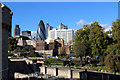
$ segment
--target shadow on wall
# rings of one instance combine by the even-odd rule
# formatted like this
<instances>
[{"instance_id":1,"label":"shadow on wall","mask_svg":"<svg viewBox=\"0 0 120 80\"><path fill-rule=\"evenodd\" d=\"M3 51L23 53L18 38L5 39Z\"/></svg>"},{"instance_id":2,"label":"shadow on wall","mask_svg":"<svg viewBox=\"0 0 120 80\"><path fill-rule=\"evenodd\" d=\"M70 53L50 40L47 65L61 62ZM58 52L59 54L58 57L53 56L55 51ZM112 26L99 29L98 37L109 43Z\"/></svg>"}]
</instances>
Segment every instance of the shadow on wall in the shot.
<instances>
[{"instance_id":1,"label":"shadow on wall","mask_svg":"<svg viewBox=\"0 0 120 80\"><path fill-rule=\"evenodd\" d=\"M34 73L34 71L39 71L39 66L42 66L38 64L28 64L24 61L10 61L9 59L8 64L9 62L9 68L8 72L9 76L8 76L10 80L11 78L14 79L14 73L16 72L24 74L27 74Z\"/></svg>"}]
</instances>

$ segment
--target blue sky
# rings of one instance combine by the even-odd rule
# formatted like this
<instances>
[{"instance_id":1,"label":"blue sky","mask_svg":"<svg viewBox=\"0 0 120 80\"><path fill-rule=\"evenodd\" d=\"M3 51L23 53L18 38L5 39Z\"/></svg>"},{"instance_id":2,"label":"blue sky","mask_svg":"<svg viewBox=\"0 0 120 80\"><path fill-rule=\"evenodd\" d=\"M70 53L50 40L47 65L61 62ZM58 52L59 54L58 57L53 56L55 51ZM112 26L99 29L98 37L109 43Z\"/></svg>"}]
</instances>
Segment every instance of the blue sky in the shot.
<instances>
[{"instance_id":1,"label":"blue sky","mask_svg":"<svg viewBox=\"0 0 120 80\"><path fill-rule=\"evenodd\" d=\"M71 28L76 30L82 28L83 23L84 24L88 24L95 21L99 22L102 26L108 29L112 26L112 22L116 20L118 17L118 3L116 2L5 2L1 3L4 4L8 6L13 12L13 16L12 33L13 33L15 25L16 24L20 25L21 31L25 30L36 31L37 31L38 24L40 20L44 20L42 21L46 24L47 22L52 26L55 28L62 22L64 24L68 26L68 28Z\"/></svg>"}]
</instances>

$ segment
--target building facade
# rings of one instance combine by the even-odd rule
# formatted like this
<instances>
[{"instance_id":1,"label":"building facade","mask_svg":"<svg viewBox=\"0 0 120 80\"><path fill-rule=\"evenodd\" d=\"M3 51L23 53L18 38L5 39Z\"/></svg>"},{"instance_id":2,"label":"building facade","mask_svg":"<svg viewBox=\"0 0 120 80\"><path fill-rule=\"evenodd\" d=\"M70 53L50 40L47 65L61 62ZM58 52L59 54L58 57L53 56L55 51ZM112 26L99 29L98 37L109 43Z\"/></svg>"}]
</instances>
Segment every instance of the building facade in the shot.
<instances>
[{"instance_id":1,"label":"building facade","mask_svg":"<svg viewBox=\"0 0 120 80\"><path fill-rule=\"evenodd\" d=\"M8 80L8 68L9 70L8 65L8 37L12 36L11 35L12 21L12 17L13 13L12 12L6 5L2 4L2 6L0 3L0 45L1 43L0 47L0 51L2 51L0 54L0 80Z\"/></svg>"},{"instance_id":2,"label":"building facade","mask_svg":"<svg viewBox=\"0 0 120 80\"><path fill-rule=\"evenodd\" d=\"M57 25L57 29L68 29L67 25L65 25L61 23L58 27Z\"/></svg>"},{"instance_id":3,"label":"building facade","mask_svg":"<svg viewBox=\"0 0 120 80\"><path fill-rule=\"evenodd\" d=\"M6 5L2 4L2 22L4 26L8 26L9 27L8 32L8 36L11 37L12 33L12 17L13 13Z\"/></svg>"},{"instance_id":4,"label":"building facade","mask_svg":"<svg viewBox=\"0 0 120 80\"><path fill-rule=\"evenodd\" d=\"M47 23L46 24L46 39L48 36L48 32L54 28L51 26Z\"/></svg>"},{"instance_id":5,"label":"building facade","mask_svg":"<svg viewBox=\"0 0 120 80\"><path fill-rule=\"evenodd\" d=\"M36 50L47 50L48 48L47 49L48 46L46 42L42 40L38 41L37 40L36 46Z\"/></svg>"},{"instance_id":6,"label":"building facade","mask_svg":"<svg viewBox=\"0 0 120 80\"><path fill-rule=\"evenodd\" d=\"M20 30L19 25L15 25L14 32L14 37L20 37Z\"/></svg>"},{"instance_id":7,"label":"building facade","mask_svg":"<svg viewBox=\"0 0 120 80\"><path fill-rule=\"evenodd\" d=\"M58 38L58 37L63 39L64 40L64 44L67 45L67 44L70 40L74 40L73 39L74 30L72 29L53 29L49 31L49 40L54 40Z\"/></svg>"},{"instance_id":8,"label":"building facade","mask_svg":"<svg viewBox=\"0 0 120 80\"><path fill-rule=\"evenodd\" d=\"M18 38L18 42L17 45L20 46L30 45L34 47L35 49L36 47L36 41L35 40L31 40L29 37L21 36Z\"/></svg>"},{"instance_id":9,"label":"building facade","mask_svg":"<svg viewBox=\"0 0 120 80\"><path fill-rule=\"evenodd\" d=\"M22 36L29 37L31 37L31 31L22 31Z\"/></svg>"},{"instance_id":10,"label":"building facade","mask_svg":"<svg viewBox=\"0 0 120 80\"><path fill-rule=\"evenodd\" d=\"M42 20L41 20L38 25L37 33L36 38L36 40L45 40L46 38L46 33L45 26Z\"/></svg>"}]
</instances>

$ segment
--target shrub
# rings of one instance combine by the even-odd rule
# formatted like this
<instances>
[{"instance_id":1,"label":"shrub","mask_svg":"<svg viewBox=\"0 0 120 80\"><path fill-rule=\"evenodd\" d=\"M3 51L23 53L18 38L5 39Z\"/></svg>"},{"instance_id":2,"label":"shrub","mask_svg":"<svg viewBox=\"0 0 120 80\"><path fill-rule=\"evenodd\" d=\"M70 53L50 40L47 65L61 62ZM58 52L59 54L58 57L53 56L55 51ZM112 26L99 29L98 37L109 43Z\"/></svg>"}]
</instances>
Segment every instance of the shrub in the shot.
<instances>
[{"instance_id":1,"label":"shrub","mask_svg":"<svg viewBox=\"0 0 120 80\"><path fill-rule=\"evenodd\" d=\"M59 59L55 59L49 58L51 59L47 59L44 61L44 65L63 65L63 61Z\"/></svg>"}]
</instances>

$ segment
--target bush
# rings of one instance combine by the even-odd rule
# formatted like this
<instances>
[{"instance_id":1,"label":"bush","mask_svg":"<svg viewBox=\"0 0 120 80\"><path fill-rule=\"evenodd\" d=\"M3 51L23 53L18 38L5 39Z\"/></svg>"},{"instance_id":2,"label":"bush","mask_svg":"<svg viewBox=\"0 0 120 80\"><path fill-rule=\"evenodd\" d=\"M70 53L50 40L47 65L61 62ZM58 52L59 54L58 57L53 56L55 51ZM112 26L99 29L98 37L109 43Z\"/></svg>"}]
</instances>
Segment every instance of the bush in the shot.
<instances>
[{"instance_id":1,"label":"bush","mask_svg":"<svg viewBox=\"0 0 120 80\"><path fill-rule=\"evenodd\" d=\"M47 59L44 61L44 65L63 65L63 61L59 59L55 59L49 58L51 59Z\"/></svg>"},{"instance_id":2,"label":"bush","mask_svg":"<svg viewBox=\"0 0 120 80\"><path fill-rule=\"evenodd\" d=\"M10 52L9 51L8 56L14 56L14 54Z\"/></svg>"}]
</instances>

